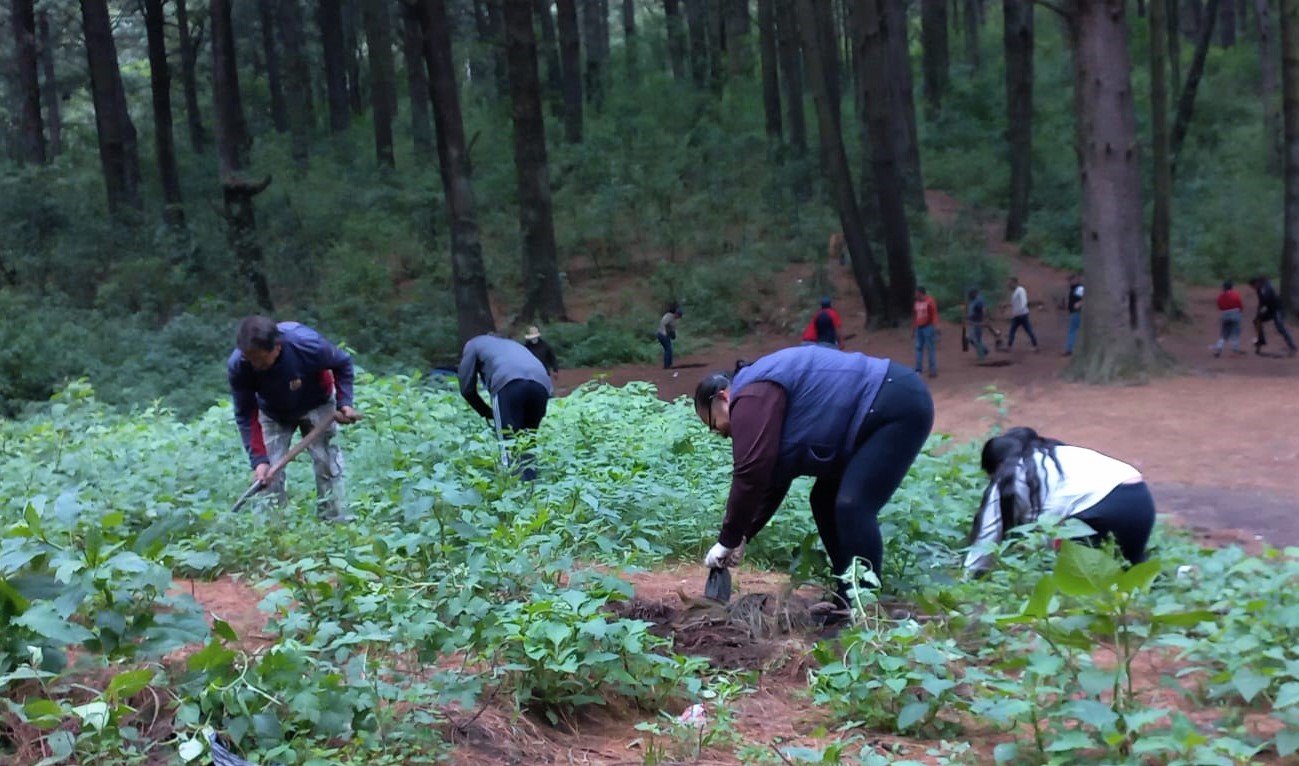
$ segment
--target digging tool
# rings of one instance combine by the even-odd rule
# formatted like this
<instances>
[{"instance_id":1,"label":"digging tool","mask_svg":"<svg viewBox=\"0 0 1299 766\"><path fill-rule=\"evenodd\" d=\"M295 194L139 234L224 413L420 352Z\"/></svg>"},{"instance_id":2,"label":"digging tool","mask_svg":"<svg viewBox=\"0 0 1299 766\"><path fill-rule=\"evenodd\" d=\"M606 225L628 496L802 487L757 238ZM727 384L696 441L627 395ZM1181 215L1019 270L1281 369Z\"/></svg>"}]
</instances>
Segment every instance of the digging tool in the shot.
<instances>
[{"instance_id":1,"label":"digging tool","mask_svg":"<svg viewBox=\"0 0 1299 766\"><path fill-rule=\"evenodd\" d=\"M326 434L335 421L331 418L324 418L319 421L308 434L301 439L272 466L268 472L265 481L256 479L237 501L232 509L232 513L237 511L254 495L268 487L271 480L289 463L308 447Z\"/></svg>"},{"instance_id":2,"label":"digging tool","mask_svg":"<svg viewBox=\"0 0 1299 766\"><path fill-rule=\"evenodd\" d=\"M724 604L728 602L732 593L732 579L728 568L711 567L707 578L704 593L705 597Z\"/></svg>"}]
</instances>

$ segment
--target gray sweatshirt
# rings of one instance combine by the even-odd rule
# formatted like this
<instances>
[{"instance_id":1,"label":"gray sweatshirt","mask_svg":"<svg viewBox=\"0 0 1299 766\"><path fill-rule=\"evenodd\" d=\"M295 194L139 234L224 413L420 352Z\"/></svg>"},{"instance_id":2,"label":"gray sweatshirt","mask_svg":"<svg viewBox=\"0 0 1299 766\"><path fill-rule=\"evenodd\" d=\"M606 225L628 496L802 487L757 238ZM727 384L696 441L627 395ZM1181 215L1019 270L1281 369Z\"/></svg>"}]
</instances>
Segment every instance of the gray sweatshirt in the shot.
<instances>
[{"instance_id":1,"label":"gray sweatshirt","mask_svg":"<svg viewBox=\"0 0 1299 766\"><path fill-rule=\"evenodd\" d=\"M494 399L508 383L520 380L536 382L544 387L549 395L553 390L550 377L544 365L523 345L513 340L489 335L482 335L473 338L466 343L458 370L458 378L462 395L477 412L487 418L493 417L491 407L482 400L477 389L479 376Z\"/></svg>"}]
</instances>

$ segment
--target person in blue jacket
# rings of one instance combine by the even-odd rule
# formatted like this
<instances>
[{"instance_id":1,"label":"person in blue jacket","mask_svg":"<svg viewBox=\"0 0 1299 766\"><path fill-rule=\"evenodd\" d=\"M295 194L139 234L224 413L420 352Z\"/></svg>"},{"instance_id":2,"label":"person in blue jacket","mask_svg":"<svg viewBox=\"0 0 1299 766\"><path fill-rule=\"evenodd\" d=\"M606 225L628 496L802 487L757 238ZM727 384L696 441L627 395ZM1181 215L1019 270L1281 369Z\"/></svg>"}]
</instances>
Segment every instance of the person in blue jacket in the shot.
<instances>
[{"instance_id":1,"label":"person in blue jacket","mask_svg":"<svg viewBox=\"0 0 1299 766\"><path fill-rule=\"evenodd\" d=\"M287 452L295 429L305 434L323 420L350 425L362 418L353 405L354 366L350 355L330 343L311 327L295 322L276 322L264 316L248 316L239 325L236 347L228 359L227 368L236 422L256 480L265 484L271 465ZM332 442L338 426L332 425L326 435L309 447L316 479L318 515L329 521L351 521L346 507L343 452ZM284 470L280 472L268 483L268 490L280 505L288 500Z\"/></svg>"},{"instance_id":2,"label":"person in blue jacket","mask_svg":"<svg viewBox=\"0 0 1299 766\"><path fill-rule=\"evenodd\" d=\"M900 485L932 429L934 411L929 389L914 371L889 360L814 346L783 349L736 369L735 374L713 373L698 384L694 399L697 414L710 429L732 440L733 474L721 531L704 562L712 568L737 565L746 542L753 539L774 515L796 476L816 477L809 504L835 575L845 574L855 557L866 561L878 578L882 566L883 542L878 521L879 512ZM846 597L847 584L839 585L840 598Z\"/></svg>"}]
</instances>

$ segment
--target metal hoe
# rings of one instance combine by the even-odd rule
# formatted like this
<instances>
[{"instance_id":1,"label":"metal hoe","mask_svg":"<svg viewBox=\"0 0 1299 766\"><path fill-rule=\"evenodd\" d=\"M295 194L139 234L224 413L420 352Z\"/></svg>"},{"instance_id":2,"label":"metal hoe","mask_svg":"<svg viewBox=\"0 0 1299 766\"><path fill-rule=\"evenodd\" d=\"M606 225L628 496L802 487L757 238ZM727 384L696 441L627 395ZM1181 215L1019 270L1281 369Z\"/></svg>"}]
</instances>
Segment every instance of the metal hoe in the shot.
<instances>
[{"instance_id":1,"label":"metal hoe","mask_svg":"<svg viewBox=\"0 0 1299 766\"><path fill-rule=\"evenodd\" d=\"M255 480L252 484L241 496L232 508L232 513L238 511L251 497L269 486L269 482L289 463L314 442L319 440L326 433L334 422L333 418L326 418L318 422L309 433L300 440L287 453L271 466L265 481Z\"/></svg>"}]
</instances>

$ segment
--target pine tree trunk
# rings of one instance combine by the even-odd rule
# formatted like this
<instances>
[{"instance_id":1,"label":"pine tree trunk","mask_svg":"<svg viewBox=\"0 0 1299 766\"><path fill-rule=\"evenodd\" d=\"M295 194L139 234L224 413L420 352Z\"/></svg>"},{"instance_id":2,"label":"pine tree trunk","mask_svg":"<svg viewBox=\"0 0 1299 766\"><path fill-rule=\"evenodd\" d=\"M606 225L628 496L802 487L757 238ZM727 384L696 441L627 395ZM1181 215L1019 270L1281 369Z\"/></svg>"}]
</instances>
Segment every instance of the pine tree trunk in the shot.
<instances>
[{"instance_id":1,"label":"pine tree trunk","mask_svg":"<svg viewBox=\"0 0 1299 766\"><path fill-rule=\"evenodd\" d=\"M1153 293L1153 309L1158 312L1169 312L1172 306L1171 237L1171 163L1168 115L1167 49L1169 43L1166 10L1171 0L1149 0L1150 63L1150 102L1152 133L1153 210L1152 214L1150 256Z\"/></svg>"},{"instance_id":2,"label":"pine tree trunk","mask_svg":"<svg viewBox=\"0 0 1299 766\"><path fill-rule=\"evenodd\" d=\"M621 9L621 17L623 30L625 63L628 81L634 84L639 81L638 39L635 18L635 0L622 0Z\"/></svg>"},{"instance_id":3,"label":"pine tree trunk","mask_svg":"<svg viewBox=\"0 0 1299 766\"><path fill-rule=\"evenodd\" d=\"M725 35L725 0L704 0L705 12L705 27L707 31L709 71L708 81L711 89L718 94L722 91L726 76L727 41Z\"/></svg>"},{"instance_id":4,"label":"pine tree trunk","mask_svg":"<svg viewBox=\"0 0 1299 766\"><path fill-rule=\"evenodd\" d=\"M429 81L423 51L422 11L417 4L402 2L400 8L403 27L403 50L408 88L408 96L410 105L411 133L415 157L422 163L434 156L434 144L429 103Z\"/></svg>"},{"instance_id":5,"label":"pine tree trunk","mask_svg":"<svg viewBox=\"0 0 1299 766\"><path fill-rule=\"evenodd\" d=\"M534 10L542 33L541 46L542 54L546 62L546 91L552 116L563 119L563 86L562 67L558 40L549 0L534 0Z\"/></svg>"},{"instance_id":6,"label":"pine tree trunk","mask_svg":"<svg viewBox=\"0 0 1299 766\"><path fill-rule=\"evenodd\" d=\"M286 97L286 116L291 139L291 156L299 171L305 170L308 164L312 134L315 126L315 120L311 71L307 56L304 15L299 0L277 0L277 22L284 53L284 73Z\"/></svg>"},{"instance_id":7,"label":"pine tree trunk","mask_svg":"<svg viewBox=\"0 0 1299 766\"><path fill-rule=\"evenodd\" d=\"M392 37L388 7L388 0L359 0L363 3L362 15L369 58L371 102L373 116L376 157L381 166L391 168L395 167L393 147L393 118L392 105L395 100L395 67L392 54Z\"/></svg>"},{"instance_id":8,"label":"pine tree trunk","mask_svg":"<svg viewBox=\"0 0 1299 766\"><path fill-rule=\"evenodd\" d=\"M737 78L748 77L752 68L749 9L747 0L724 0L724 31L727 47L728 75ZM837 57L837 46L830 52ZM631 0L624 0L630 4Z\"/></svg>"},{"instance_id":9,"label":"pine tree trunk","mask_svg":"<svg viewBox=\"0 0 1299 766\"><path fill-rule=\"evenodd\" d=\"M1141 172L1131 76L1132 69L1123 0L1077 0L1074 12L1069 18L1078 131L1078 157L1082 192L1083 260L1088 282L1086 309L1083 313L1083 330L1068 372L1076 378L1093 383L1143 379L1166 366L1169 360L1157 344L1151 301L1152 288L1148 261L1143 255Z\"/></svg>"},{"instance_id":10,"label":"pine tree trunk","mask_svg":"<svg viewBox=\"0 0 1299 766\"><path fill-rule=\"evenodd\" d=\"M262 267L263 255L257 232L253 198L269 185L270 177L260 182L250 182L244 175L247 165L250 142L241 102L230 0L210 0L210 14L215 132L228 240L241 272L249 283L259 308L269 314L274 312L274 306Z\"/></svg>"},{"instance_id":11,"label":"pine tree trunk","mask_svg":"<svg viewBox=\"0 0 1299 766\"><path fill-rule=\"evenodd\" d=\"M807 154L807 134L803 98L803 67L800 49L797 16L790 0L774 0L776 9L777 41L780 58L780 74L782 82L790 149L795 157L801 158Z\"/></svg>"},{"instance_id":12,"label":"pine tree trunk","mask_svg":"<svg viewBox=\"0 0 1299 766\"><path fill-rule=\"evenodd\" d=\"M797 10L790 8L790 16L796 16L805 50L809 84L817 114L820 139L827 161L824 168L852 263L855 277L869 317L873 319L891 316L885 295L882 274L873 256L866 233L865 223L858 208L841 131L829 101L819 35L816 29L814 0L797 0Z\"/></svg>"},{"instance_id":13,"label":"pine tree trunk","mask_svg":"<svg viewBox=\"0 0 1299 766\"><path fill-rule=\"evenodd\" d=\"M207 142L207 134L203 125L198 95L196 67L198 52L201 45L201 27L196 30L191 29L188 17L187 0L175 0L183 95L186 108L186 117L189 137L192 150L196 153L200 153L205 149Z\"/></svg>"},{"instance_id":14,"label":"pine tree trunk","mask_svg":"<svg viewBox=\"0 0 1299 766\"><path fill-rule=\"evenodd\" d=\"M136 130L131 120L120 73L107 0L80 0L100 156L106 186L108 210L118 216L127 209L140 210L142 206L140 191L140 171Z\"/></svg>"},{"instance_id":15,"label":"pine tree trunk","mask_svg":"<svg viewBox=\"0 0 1299 766\"><path fill-rule=\"evenodd\" d=\"M1005 65L1010 176L1008 212L1005 233L1005 241L1018 241L1024 236L1031 195L1032 165L1033 74L1034 40L1034 12L1032 0L1003 0Z\"/></svg>"},{"instance_id":16,"label":"pine tree trunk","mask_svg":"<svg viewBox=\"0 0 1299 766\"><path fill-rule=\"evenodd\" d=\"M967 66L973 71L977 71L981 63L981 55L979 41L981 18L981 11L979 5L979 0L964 0L964 50Z\"/></svg>"},{"instance_id":17,"label":"pine tree trunk","mask_svg":"<svg viewBox=\"0 0 1299 766\"><path fill-rule=\"evenodd\" d=\"M522 244L522 273L525 298L520 314L526 322L538 317L544 321L566 318L558 266L543 117L541 107L536 45L532 21L532 8L525 2L505 2L504 18L507 64L512 110L514 147Z\"/></svg>"},{"instance_id":18,"label":"pine tree trunk","mask_svg":"<svg viewBox=\"0 0 1299 766\"><path fill-rule=\"evenodd\" d=\"M1227 0L1218 4L1218 24L1219 36L1218 43L1220 47L1229 48L1235 46L1236 36L1236 6L1234 0Z\"/></svg>"},{"instance_id":19,"label":"pine tree trunk","mask_svg":"<svg viewBox=\"0 0 1299 766\"><path fill-rule=\"evenodd\" d=\"M144 0L143 6L146 30L155 134L155 151L164 201L163 218L166 223L173 226L183 226L185 218L175 151L170 89L171 79L167 57L165 31L164 0Z\"/></svg>"},{"instance_id":20,"label":"pine tree trunk","mask_svg":"<svg viewBox=\"0 0 1299 766\"><path fill-rule=\"evenodd\" d=\"M583 108L581 54L581 44L575 0L556 0L557 24L562 67L565 141L569 143L578 143L582 142L583 122Z\"/></svg>"},{"instance_id":21,"label":"pine tree trunk","mask_svg":"<svg viewBox=\"0 0 1299 766\"><path fill-rule=\"evenodd\" d=\"M822 58L822 70L825 74L828 97L836 122L841 124L842 86L841 61L839 62L837 37L833 15L833 5L828 2L813 3L818 45L817 49Z\"/></svg>"},{"instance_id":22,"label":"pine tree trunk","mask_svg":"<svg viewBox=\"0 0 1299 766\"><path fill-rule=\"evenodd\" d=\"M758 25L765 126L766 135L777 146L783 139L779 74L779 66L776 41L777 36L774 3L779 0L758 0Z\"/></svg>"},{"instance_id":23,"label":"pine tree trunk","mask_svg":"<svg viewBox=\"0 0 1299 766\"><path fill-rule=\"evenodd\" d=\"M350 124L350 110L347 80L347 69L348 53L344 46L344 39L341 0L317 0L317 22L320 32L329 114L330 133L339 134L346 132Z\"/></svg>"},{"instance_id":24,"label":"pine tree trunk","mask_svg":"<svg viewBox=\"0 0 1299 766\"><path fill-rule=\"evenodd\" d=\"M19 155L22 161L38 165L46 163L46 141L42 116L36 17L33 0L12 0L12 22L14 30L17 72L16 83L21 103L18 128Z\"/></svg>"},{"instance_id":25,"label":"pine tree trunk","mask_svg":"<svg viewBox=\"0 0 1299 766\"><path fill-rule=\"evenodd\" d=\"M1171 146L1172 167L1175 174L1177 158L1187 133L1194 109L1195 99L1203 73L1221 0L1207 0L1204 10L1204 20L1186 79L1179 97L1172 131Z\"/></svg>"},{"instance_id":26,"label":"pine tree trunk","mask_svg":"<svg viewBox=\"0 0 1299 766\"><path fill-rule=\"evenodd\" d=\"M888 78L889 96L894 107L900 114L905 126L899 155L904 181L903 192L907 205L918 212L926 211L919 145L914 92L914 80L910 61L906 14L902 0L880 0L879 11L887 30L886 38L890 44L887 61L890 71ZM908 307L914 295L908 295Z\"/></svg>"},{"instance_id":27,"label":"pine tree trunk","mask_svg":"<svg viewBox=\"0 0 1299 766\"><path fill-rule=\"evenodd\" d=\"M1280 38L1282 53L1281 81L1282 87L1284 138L1284 228L1283 247L1280 268L1280 296L1284 309L1292 315L1299 313L1299 0L1281 0Z\"/></svg>"},{"instance_id":28,"label":"pine tree trunk","mask_svg":"<svg viewBox=\"0 0 1299 766\"><path fill-rule=\"evenodd\" d=\"M1181 83L1181 47L1180 24L1180 10L1181 0L1167 0L1166 5L1168 52L1169 76L1169 94L1180 93Z\"/></svg>"},{"instance_id":29,"label":"pine tree trunk","mask_svg":"<svg viewBox=\"0 0 1299 766\"><path fill-rule=\"evenodd\" d=\"M439 165L451 231L451 256L454 294L461 343L477 335L496 331L488 295L471 173L457 88L456 60L452 52L446 0L422 0L426 66L429 72L431 95L436 131Z\"/></svg>"},{"instance_id":30,"label":"pine tree trunk","mask_svg":"<svg viewBox=\"0 0 1299 766\"><path fill-rule=\"evenodd\" d=\"M681 81L685 79L686 73L686 53L687 47L679 0L663 0L668 51L671 69L674 80Z\"/></svg>"},{"instance_id":31,"label":"pine tree trunk","mask_svg":"<svg viewBox=\"0 0 1299 766\"><path fill-rule=\"evenodd\" d=\"M43 10L38 13L38 31L40 42L40 56L42 71L42 100L46 109L44 124L48 136L47 151L47 158L57 158L62 152L62 137L61 100L55 71L53 39L51 35L47 11Z\"/></svg>"},{"instance_id":32,"label":"pine tree trunk","mask_svg":"<svg viewBox=\"0 0 1299 766\"><path fill-rule=\"evenodd\" d=\"M1258 49L1264 117L1265 153L1265 166L1272 172L1280 173L1284 163L1283 140L1283 125L1274 44L1274 28L1270 18L1269 0L1255 0Z\"/></svg>"},{"instance_id":33,"label":"pine tree trunk","mask_svg":"<svg viewBox=\"0 0 1299 766\"><path fill-rule=\"evenodd\" d=\"M584 66L584 88L587 101L598 108L603 101L605 73L605 64L601 49L601 3L597 0L578 0L581 28L581 37L585 44L583 48Z\"/></svg>"},{"instance_id":34,"label":"pine tree trunk","mask_svg":"<svg viewBox=\"0 0 1299 766\"><path fill-rule=\"evenodd\" d=\"M360 15L359 0L342 0L340 7L342 17L343 43L348 100L348 104L352 114L359 116L364 113L365 105L364 85L361 75L361 56L358 30L360 26L359 19Z\"/></svg>"},{"instance_id":35,"label":"pine tree trunk","mask_svg":"<svg viewBox=\"0 0 1299 766\"><path fill-rule=\"evenodd\" d=\"M887 306L886 317L895 319L907 316L914 298L916 282L910 251L909 229L903 195L898 190L904 187L903 153L906 142L906 127L903 112L896 100L900 89L895 81L899 75L896 63L889 60L899 48L889 37L897 32L889 23L883 0L865 0L854 7L854 26L858 57L861 62L861 101L864 105L871 157L871 171L888 265Z\"/></svg>"},{"instance_id":36,"label":"pine tree trunk","mask_svg":"<svg viewBox=\"0 0 1299 766\"><path fill-rule=\"evenodd\" d=\"M271 114L273 127L277 133L284 133L288 131L288 121L275 31L276 27L275 19L277 14L276 6L279 0L258 0L258 7L262 47L271 102Z\"/></svg>"},{"instance_id":37,"label":"pine tree trunk","mask_svg":"<svg viewBox=\"0 0 1299 766\"><path fill-rule=\"evenodd\" d=\"M921 0L921 30L923 53L924 91L925 102L928 109L928 116L932 119L941 109L942 100L948 85L949 71L947 0Z\"/></svg>"},{"instance_id":38,"label":"pine tree trunk","mask_svg":"<svg viewBox=\"0 0 1299 766\"><path fill-rule=\"evenodd\" d=\"M707 87L709 79L707 11L707 0L683 0L688 28L690 69L694 85L701 89Z\"/></svg>"}]
</instances>

